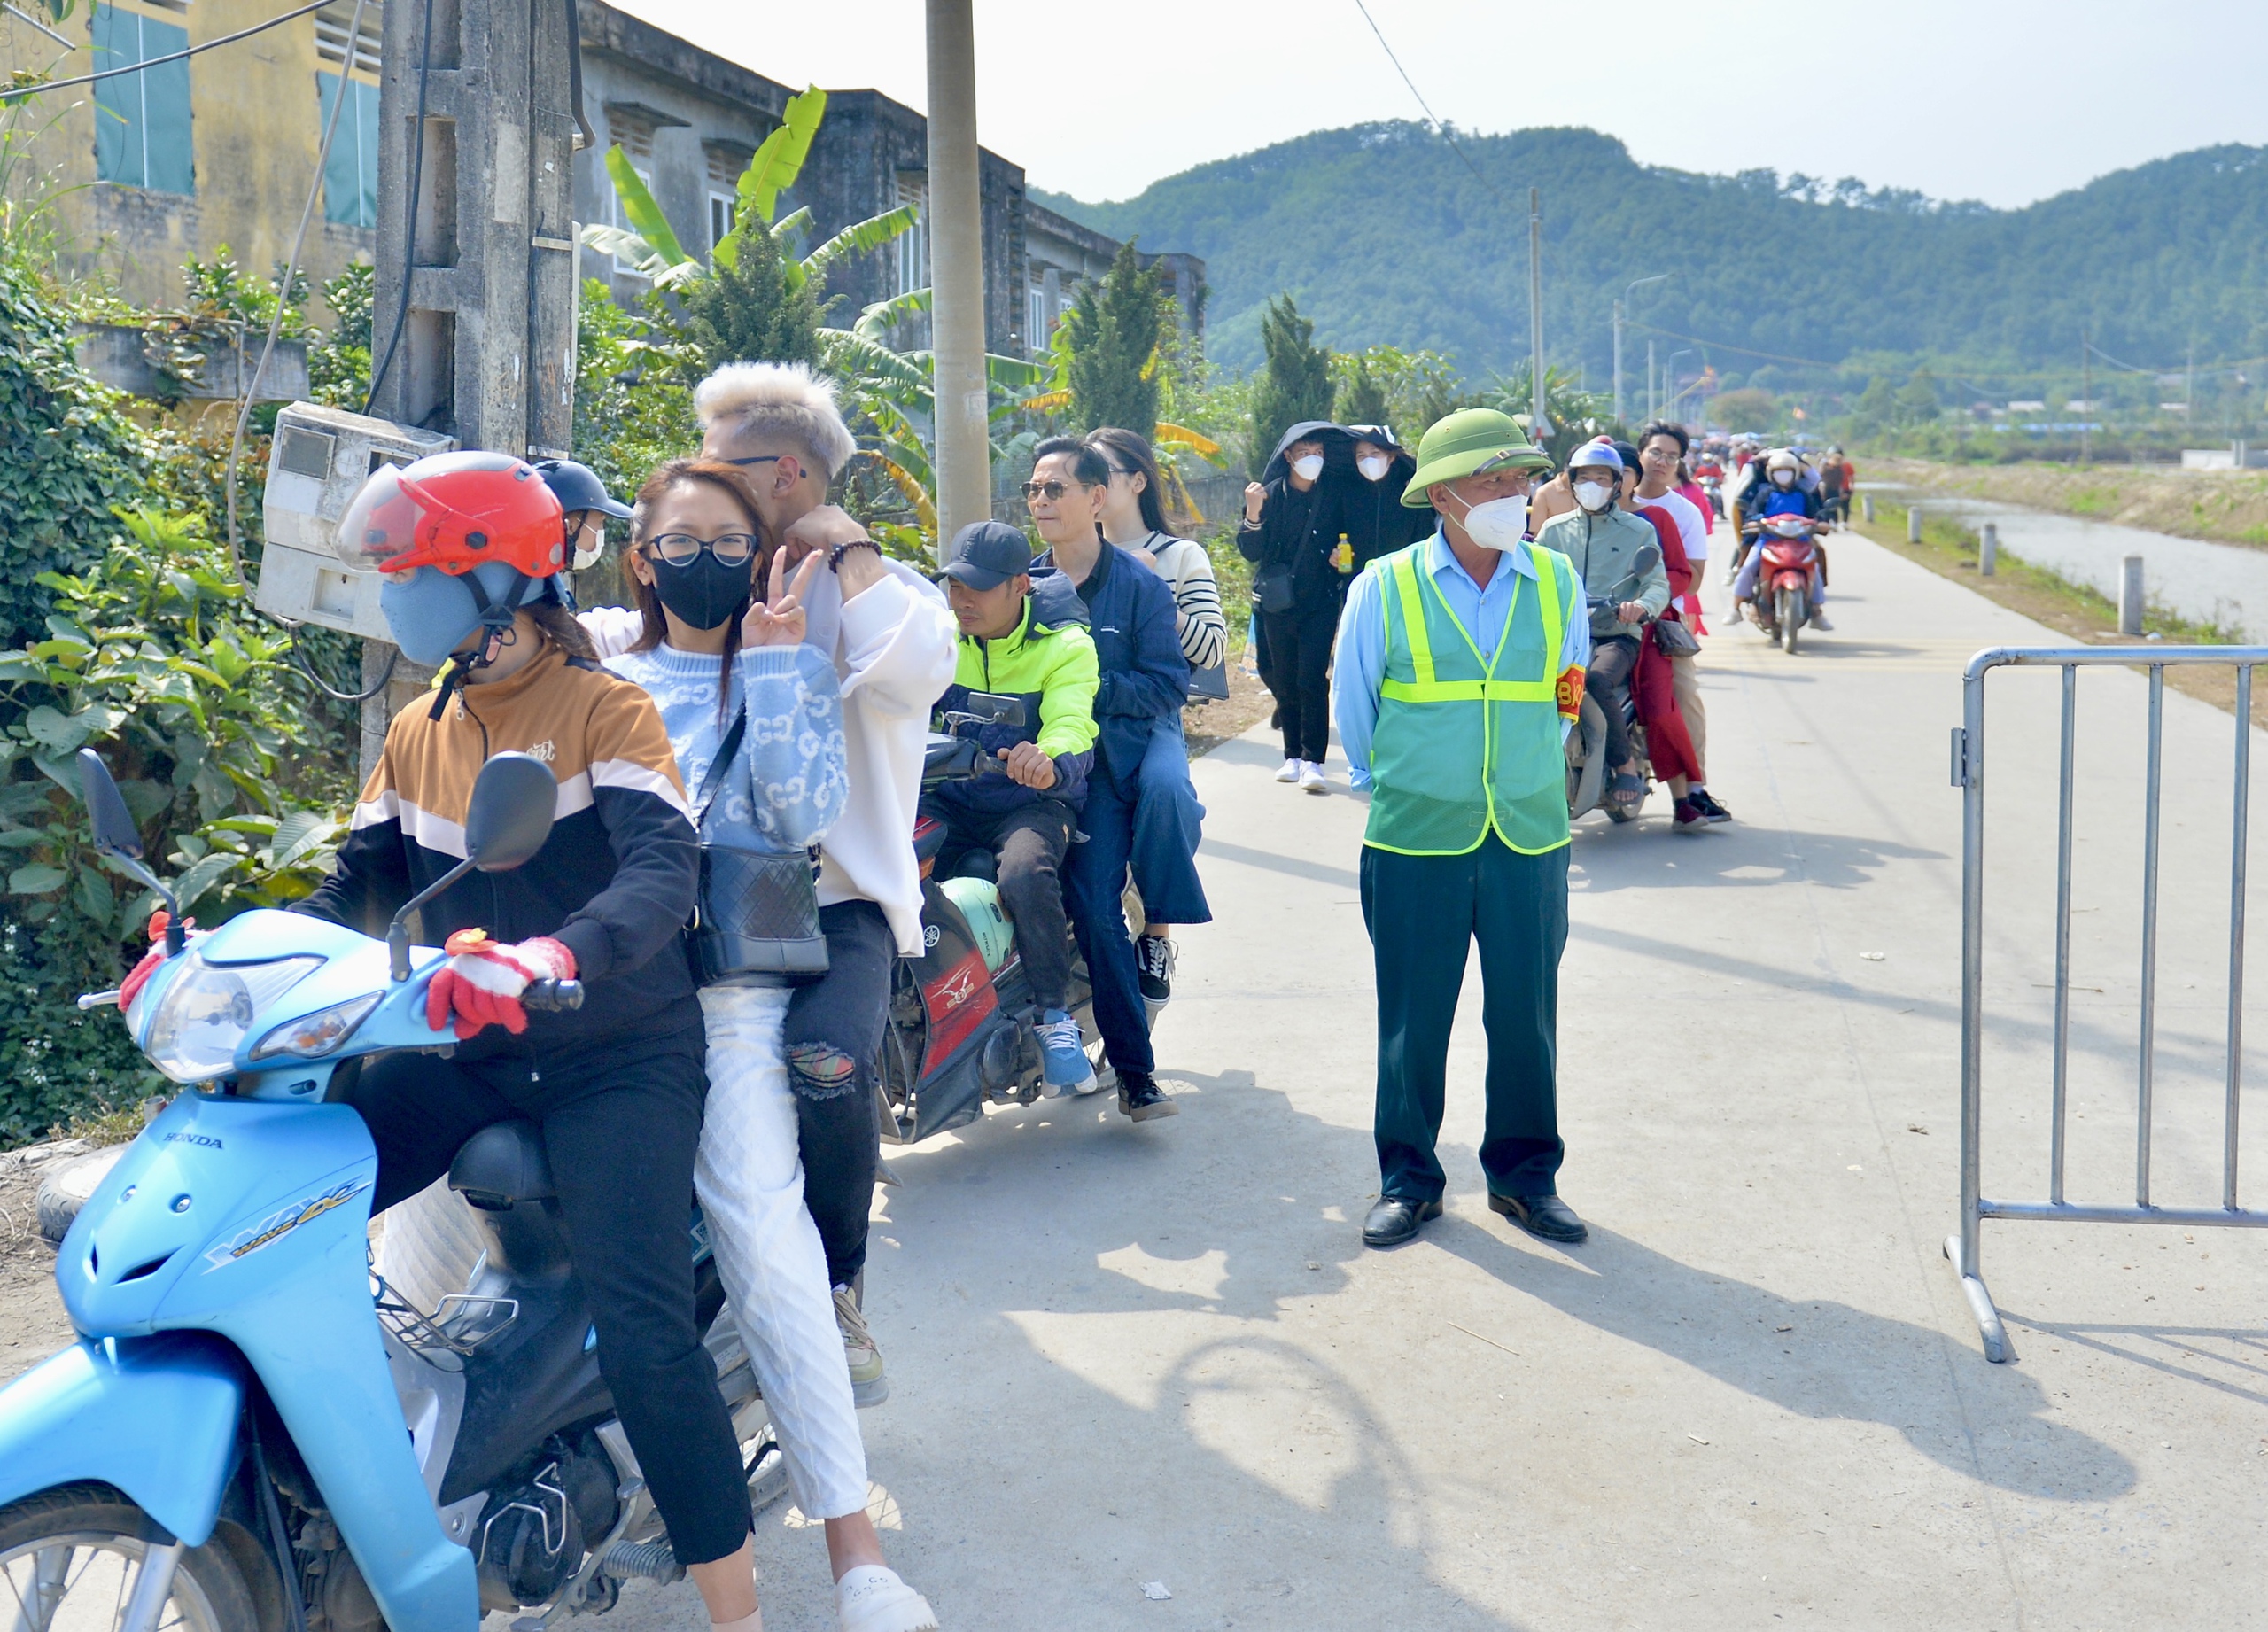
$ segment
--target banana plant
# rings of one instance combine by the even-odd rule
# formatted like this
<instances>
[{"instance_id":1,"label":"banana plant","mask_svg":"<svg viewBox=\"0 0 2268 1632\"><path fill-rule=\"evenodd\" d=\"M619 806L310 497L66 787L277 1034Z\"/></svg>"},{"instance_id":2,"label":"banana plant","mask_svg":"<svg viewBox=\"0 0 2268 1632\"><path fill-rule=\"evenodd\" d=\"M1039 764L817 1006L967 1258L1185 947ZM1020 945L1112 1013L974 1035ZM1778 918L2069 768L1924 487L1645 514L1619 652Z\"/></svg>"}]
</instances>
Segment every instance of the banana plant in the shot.
<instances>
[{"instance_id":1,"label":"banana plant","mask_svg":"<svg viewBox=\"0 0 2268 1632\"><path fill-rule=\"evenodd\" d=\"M765 137L736 183L735 225L711 250L711 261L732 269L750 231L766 231L779 245L790 291L826 276L835 262L871 252L894 240L916 224L920 214L914 206L904 205L846 227L801 257L788 253L790 245L812 230L812 217L806 207L775 221L780 196L797 181L827 105L827 93L814 85L788 101L781 124ZM685 249L646 185L617 144L609 149L605 159L608 175L620 200L628 228L595 223L582 229L583 245L613 256L661 291L678 288L709 276L709 267Z\"/></svg>"}]
</instances>

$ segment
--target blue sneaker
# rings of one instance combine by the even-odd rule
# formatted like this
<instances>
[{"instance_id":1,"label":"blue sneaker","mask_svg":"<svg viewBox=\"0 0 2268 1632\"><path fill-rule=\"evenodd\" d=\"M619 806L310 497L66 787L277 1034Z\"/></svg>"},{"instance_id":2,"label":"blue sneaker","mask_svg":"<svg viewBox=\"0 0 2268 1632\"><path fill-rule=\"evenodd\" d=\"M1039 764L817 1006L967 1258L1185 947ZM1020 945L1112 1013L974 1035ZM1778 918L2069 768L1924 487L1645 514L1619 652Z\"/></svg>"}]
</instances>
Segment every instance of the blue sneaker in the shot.
<instances>
[{"instance_id":1,"label":"blue sneaker","mask_svg":"<svg viewBox=\"0 0 2268 1632\"><path fill-rule=\"evenodd\" d=\"M1044 1083L1048 1098L1094 1092L1099 1086L1084 1046L1078 1021L1062 1010L1047 1010L1034 1029L1042 1053Z\"/></svg>"}]
</instances>

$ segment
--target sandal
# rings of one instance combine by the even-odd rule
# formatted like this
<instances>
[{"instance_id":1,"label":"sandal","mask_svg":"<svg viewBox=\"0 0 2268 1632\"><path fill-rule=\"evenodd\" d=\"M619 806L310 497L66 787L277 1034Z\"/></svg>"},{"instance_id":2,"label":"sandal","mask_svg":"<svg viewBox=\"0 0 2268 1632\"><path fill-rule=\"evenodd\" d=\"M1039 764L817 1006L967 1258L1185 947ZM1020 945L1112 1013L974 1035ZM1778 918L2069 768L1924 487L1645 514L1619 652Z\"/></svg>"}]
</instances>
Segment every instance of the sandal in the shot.
<instances>
[{"instance_id":1,"label":"sandal","mask_svg":"<svg viewBox=\"0 0 2268 1632\"><path fill-rule=\"evenodd\" d=\"M1643 802L1647 789L1644 780L1633 773L1614 773L1611 777L1606 796L1607 802L1626 808L1635 807Z\"/></svg>"}]
</instances>

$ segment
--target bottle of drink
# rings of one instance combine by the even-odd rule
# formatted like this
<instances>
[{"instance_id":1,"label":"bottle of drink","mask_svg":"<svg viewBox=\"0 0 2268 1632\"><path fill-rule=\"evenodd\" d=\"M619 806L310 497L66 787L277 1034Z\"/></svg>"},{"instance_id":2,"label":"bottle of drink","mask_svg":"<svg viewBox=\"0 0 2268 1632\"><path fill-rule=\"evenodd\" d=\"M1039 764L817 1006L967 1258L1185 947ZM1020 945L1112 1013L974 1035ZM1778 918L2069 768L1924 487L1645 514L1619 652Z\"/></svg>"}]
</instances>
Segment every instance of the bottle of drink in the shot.
<instances>
[{"instance_id":1,"label":"bottle of drink","mask_svg":"<svg viewBox=\"0 0 2268 1632\"><path fill-rule=\"evenodd\" d=\"M1351 574L1354 567L1354 556L1349 536L1342 531L1339 535L1337 545L1332 553L1332 563L1340 574Z\"/></svg>"}]
</instances>

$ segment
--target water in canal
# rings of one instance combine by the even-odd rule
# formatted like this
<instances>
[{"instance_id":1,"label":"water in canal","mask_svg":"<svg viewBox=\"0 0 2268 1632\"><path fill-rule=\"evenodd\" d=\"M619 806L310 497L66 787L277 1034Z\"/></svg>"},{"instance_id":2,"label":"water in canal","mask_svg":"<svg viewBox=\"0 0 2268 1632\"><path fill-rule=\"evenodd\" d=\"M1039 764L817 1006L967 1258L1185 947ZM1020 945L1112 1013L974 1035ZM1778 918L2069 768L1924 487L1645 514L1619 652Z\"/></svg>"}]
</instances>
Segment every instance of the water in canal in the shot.
<instances>
[{"instance_id":1,"label":"water in canal","mask_svg":"<svg viewBox=\"0 0 2268 1632\"><path fill-rule=\"evenodd\" d=\"M1889 498L1918 504L1927 515L1957 521L1973 530L1987 520L1996 523L2000 550L2117 599L2123 557L2141 555L2148 602L2186 619L2217 625L2252 641L2268 641L2268 550L2199 540L1985 500L1956 497L1889 485L1861 485Z\"/></svg>"}]
</instances>

